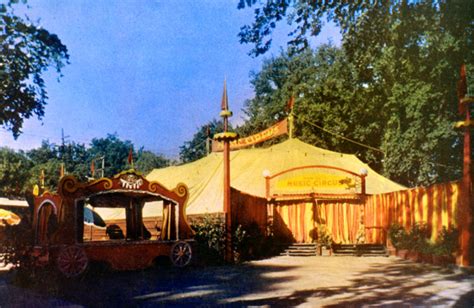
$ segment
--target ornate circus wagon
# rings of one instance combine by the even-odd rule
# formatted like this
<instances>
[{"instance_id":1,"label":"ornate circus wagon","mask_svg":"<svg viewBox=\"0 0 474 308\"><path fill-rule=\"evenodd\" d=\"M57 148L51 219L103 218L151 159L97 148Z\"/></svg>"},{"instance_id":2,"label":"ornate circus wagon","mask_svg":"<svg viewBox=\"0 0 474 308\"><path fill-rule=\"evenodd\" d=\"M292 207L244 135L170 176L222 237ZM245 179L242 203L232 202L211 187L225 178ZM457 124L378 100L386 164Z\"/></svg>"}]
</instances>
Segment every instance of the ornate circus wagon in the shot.
<instances>
[{"instance_id":1,"label":"ornate circus wagon","mask_svg":"<svg viewBox=\"0 0 474 308\"><path fill-rule=\"evenodd\" d=\"M180 267L188 265L192 258L192 231L186 219L185 210L188 197L188 188L183 184L179 184L170 191L157 182L150 182L133 170L128 170L110 178L103 178L87 182L79 182L74 176L65 176L60 181L57 194L46 192L35 198L33 226L34 230L34 244L33 253L38 265L52 265L67 277L79 276L86 270L91 262L107 263L114 270L130 270L141 269L151 266L158 257L169 256L173 264ZM84 225L84 216L91 207L96 208L122 209L125 213L125 231L122 235L98 240L92 238L86 239L87 229ZM151 237L143 222L143 206L149 202L162 206L162 221L159 235ZM111 228L110 231L117 231Z\"/></svg>"}]
</instances>

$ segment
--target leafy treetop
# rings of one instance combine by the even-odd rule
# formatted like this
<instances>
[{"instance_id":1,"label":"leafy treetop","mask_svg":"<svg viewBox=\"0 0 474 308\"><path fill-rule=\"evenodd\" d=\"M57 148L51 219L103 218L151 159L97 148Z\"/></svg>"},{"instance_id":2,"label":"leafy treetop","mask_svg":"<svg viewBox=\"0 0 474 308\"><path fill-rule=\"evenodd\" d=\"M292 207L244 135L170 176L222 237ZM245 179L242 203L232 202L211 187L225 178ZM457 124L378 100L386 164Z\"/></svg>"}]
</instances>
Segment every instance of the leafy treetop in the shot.
<instances>
[{"instance_id":1,"label":"leafy treetop","mask_svg":"<svg viewBox=\"0 0 474 308\"><path fill-rule=\"evenodd\" d=\"M56 35L34 23L27 17L23 18L15 14L13 7L18 1L11 0L6 4L0 4L0 126L12 132L15 139L20 135L23 121L35 115L40 119L44 116L44 108L48 98L43 75L49 67L53 67L59 75L63 67L68 63L69 55L66 47Z\"/></svg>"}]
</instances>

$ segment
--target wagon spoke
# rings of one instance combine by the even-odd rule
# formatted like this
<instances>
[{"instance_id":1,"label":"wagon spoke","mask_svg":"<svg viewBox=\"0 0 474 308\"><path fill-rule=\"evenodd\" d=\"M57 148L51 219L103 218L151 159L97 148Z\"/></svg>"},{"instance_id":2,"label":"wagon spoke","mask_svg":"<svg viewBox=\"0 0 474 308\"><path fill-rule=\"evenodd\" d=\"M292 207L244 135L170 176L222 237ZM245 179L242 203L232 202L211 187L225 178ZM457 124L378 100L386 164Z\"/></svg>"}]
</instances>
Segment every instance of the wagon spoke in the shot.
<instances>
[{"instance_id":1,"label":"wagon spoke","mask_svg":"<svg viewBox=\"0 0 474 308\"><path fill-rule=\"evenodd\" d=\"M57 261L58 269L67 277L74 277L79 275L83 273L88 265L88 260L87 256L85 252L81 247L75 246L69 246L62 249L59 254Z\"/></svg>"},{"instance_id":2,"label":"wagon spoke","mask_svg":"<svg viewBox=\"0 0 474 308\"><path fill-rule=\"evenodd\" d=\"M186 242L179 242L174 244L171 250L171 260L174 265L178 267L183 267L189 264L192 258L192 250L190 244Z\"/></svg>"}]
</instances>

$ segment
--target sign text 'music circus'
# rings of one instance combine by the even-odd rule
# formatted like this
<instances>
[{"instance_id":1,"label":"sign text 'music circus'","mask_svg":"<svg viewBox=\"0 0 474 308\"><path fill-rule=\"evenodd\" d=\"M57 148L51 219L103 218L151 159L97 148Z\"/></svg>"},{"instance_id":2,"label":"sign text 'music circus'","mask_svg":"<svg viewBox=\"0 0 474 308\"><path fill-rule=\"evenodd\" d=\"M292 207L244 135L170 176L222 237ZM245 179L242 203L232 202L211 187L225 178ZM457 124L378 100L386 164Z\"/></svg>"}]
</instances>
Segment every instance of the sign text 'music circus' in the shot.
<instances>
[{"instance_id":1,"label":"sign text 'music circus'","mask_svg":"<svg viewBox=\"0 0 474 308\"><path fill-rule=\"evenodd\" d=\"M281 179L276 182L275 188L280 191L290 191L328 189L336 189L345 191L355 189L356 185L355 181L351 178L343 175L328 174L322 173L308 173L310 174L298 175L288 177Z\"/></svg>"}]
</instances>

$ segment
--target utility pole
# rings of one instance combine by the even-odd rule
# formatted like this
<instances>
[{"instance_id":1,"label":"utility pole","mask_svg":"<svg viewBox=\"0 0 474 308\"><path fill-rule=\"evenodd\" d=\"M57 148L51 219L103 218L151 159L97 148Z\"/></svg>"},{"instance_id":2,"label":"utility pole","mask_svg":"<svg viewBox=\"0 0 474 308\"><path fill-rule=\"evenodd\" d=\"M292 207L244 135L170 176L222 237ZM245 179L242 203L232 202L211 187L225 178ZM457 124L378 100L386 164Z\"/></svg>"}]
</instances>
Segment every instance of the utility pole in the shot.
<instances>
[{"instance_id":1,"label":"utility pole","mask_svg":"<svg viewBox=\"0 0 474 308\"><path fill-rule=\"evenodd\" d=\"M66 166L64 160L65 153L66 147L67 138L71 137L69 136L65 136L64 134L64 130L65 129L61 128L61 138L60 157L61 161L62 161L61 165L60 174L60 178L64 176L67 172L66 170Z\"/></svg>"},{"instance_id":2,"label":"utility pole","mask_svg":"<svg viewBox=\"0 0 474 308\"><path fill-rule=\"evenodd\" d=\"M61 132L61 151L60 149L61 154L61 158L62 160L64 155L66 143L68 138L70 137L69 135L67 136L64 135L64 130L62 127Z\"/></svg>"}]
</instances>

